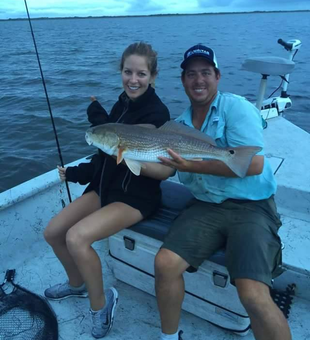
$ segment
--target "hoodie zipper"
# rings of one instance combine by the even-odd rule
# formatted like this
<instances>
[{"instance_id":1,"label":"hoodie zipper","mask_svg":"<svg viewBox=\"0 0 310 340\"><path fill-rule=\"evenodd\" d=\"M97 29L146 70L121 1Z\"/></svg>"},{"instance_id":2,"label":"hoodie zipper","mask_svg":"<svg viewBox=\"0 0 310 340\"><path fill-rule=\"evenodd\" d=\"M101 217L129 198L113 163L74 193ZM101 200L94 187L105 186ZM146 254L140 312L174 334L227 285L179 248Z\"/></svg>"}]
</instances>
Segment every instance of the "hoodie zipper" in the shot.
<instances>
[{"instance_id":1,"label":"hoodie zipper","mask_svg":"<svg viewBox=\"0 0 310 340\"><path fill-rule=\"evenodd\" d=\"M104 160L104 162L101 174L99 188L99 197L101 202L101 197L102 191L101 193L102 185L103 175L104 173L107 159L106 157Z\"/></svg>"},{"instance_id":2,"label":"hoodie zipper","mask_svg":"<svg viewBox=\"0 0 310 340\"><path fill-rule=\"evenodd\" d=\"M126 174L122 183L122 188L124 192L125 193L126 193L128 189L128 187L131 181L132 175L131 171L128 168ZM126 179L127 180L127 184L126 181ZM128 181L127 179L128 178Z\"/></svg>"},{"instance_id":3,"label":"hoodie zipper","mask_svg":"<svg viewBox=\"0 0 310 340\"><path fill-rule=\"evenodd\" d=\"M122 184L122 188L125 194L127 192L128 186L130 182L131 178L131 173L127 168L126 174L123 180ZM126 113L127 113L129 108L127 104L127 107L125 108L124 109L121 115L116 122L116 123L120 123L121 120ZM127 183L126 185L126 181L127 179L129 173L129 179Z\"/></svg>"},{"instance_id":4,"label":"hoodie zipper","mask_svg":"<svg viewBox=\"0 0 310 340\"><path fill-rule=\"evenodd\" d=\"M126 108L125 107L121 115L117 120L116 123L120 123L120 121L123 117L128 111L129 107L128 109L128 105Z\"/></svg>"}]
</instances>

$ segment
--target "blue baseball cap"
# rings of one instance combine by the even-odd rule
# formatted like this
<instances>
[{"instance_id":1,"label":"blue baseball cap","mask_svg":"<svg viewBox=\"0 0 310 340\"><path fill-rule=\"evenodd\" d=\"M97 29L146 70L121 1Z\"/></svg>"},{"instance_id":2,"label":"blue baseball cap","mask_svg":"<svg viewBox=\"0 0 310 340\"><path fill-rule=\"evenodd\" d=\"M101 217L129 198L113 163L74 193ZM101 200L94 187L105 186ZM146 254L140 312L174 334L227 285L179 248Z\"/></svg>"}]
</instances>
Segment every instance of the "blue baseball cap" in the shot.
<instances>
[{"instance_id":1,"label":"blue baseball cap","mask_svg":"<svg viewBox=\"0 0 310 340\"><path fill-rule=\"evenodd\" d=\"M189 61L196 57L204 58L205 59L211 64L217 68L218 68L218 65L216 57L214 52L212 49L205 46L201 44L198 44L188 49L184 54L184 59L180 66L183 69L185 69Z\"/></svg>"}]
</instances>

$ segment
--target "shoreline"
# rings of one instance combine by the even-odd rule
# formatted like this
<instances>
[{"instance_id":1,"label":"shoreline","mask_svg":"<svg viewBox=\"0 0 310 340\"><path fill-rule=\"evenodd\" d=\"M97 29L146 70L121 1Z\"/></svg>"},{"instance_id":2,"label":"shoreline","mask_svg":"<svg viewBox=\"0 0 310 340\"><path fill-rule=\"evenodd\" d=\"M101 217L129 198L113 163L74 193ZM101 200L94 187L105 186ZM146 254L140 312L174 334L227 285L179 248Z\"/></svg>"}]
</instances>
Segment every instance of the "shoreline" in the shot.
<instances>
[{"instance_id":1,"label":"shoreline","mask_svg":"<svg viewBox=\"0 0 310 340\"><path fill-rule=\"evenodd\" d=\"M289 10L277 11L279 10L271 11L253 11L231 12L222 12L188 13L163 14L138 15L126 15L104 16L74 16L66 17L68 16L61 17L63 16L55 17L32 17L31 20L51 20L82 19L100 19L105 18L103 19L116 18L126 18L149 17L156 17L179 16L190 16L213 15L220 15L243 14L255 14L278 13L287 13L306 12L310 12L310 8L309 10ZM18 21L29 20L26 16L25 18L16 18L0 19L0 21Z\"/></svg>"}]
</instances>

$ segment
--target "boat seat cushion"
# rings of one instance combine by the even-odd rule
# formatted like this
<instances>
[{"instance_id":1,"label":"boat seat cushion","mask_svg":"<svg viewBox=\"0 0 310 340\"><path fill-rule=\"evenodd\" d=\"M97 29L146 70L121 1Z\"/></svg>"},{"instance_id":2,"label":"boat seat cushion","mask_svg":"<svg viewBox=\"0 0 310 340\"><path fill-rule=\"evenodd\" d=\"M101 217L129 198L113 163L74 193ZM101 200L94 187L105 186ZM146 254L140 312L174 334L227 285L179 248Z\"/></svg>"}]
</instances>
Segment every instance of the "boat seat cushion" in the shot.
<instances>
[{"instance_id":1,"label":"boat seat cushion","mask_svg":"<svg viewBox=\"0 0 310 340\"><path fill-rule=\"evenodd\" d=\"M194 197L187 188L181 184L170 181L164 181L161 183L162 195L162 202L158 211L148 218L130 227L130 229L134 231L158 240L163 241L172 223L185 207L190 200ZM210 258L209 260L222 265L225 265L225 253L224 249L221 249Z\"/></svg>"}]
</instances>

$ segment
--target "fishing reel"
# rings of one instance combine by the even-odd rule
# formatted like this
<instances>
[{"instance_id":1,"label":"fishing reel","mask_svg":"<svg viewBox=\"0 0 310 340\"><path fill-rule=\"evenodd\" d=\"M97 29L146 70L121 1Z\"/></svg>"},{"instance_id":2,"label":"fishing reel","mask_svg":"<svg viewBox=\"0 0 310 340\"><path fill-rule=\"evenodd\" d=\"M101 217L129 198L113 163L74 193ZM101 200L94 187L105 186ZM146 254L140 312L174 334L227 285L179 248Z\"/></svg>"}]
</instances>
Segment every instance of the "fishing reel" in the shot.
<instances>
[{"instance_id":1,"label":"fishing reel","mask_svg":"<svg viewBox=\"0 0 310 340\"><path fill-rule=\"evenodd\" d=\"M295 66L293 60L295 56L302 44L300 40L294 39L287 41L280 39L277 42L284 47L289 53L288 58L274 57L259 57L247 59L242 65L242 69L252 72L261 74L262 76L256 106L261 112L262 117L264 120L279 116L282 116L283 112L292 106L292 102L287 93L287 90L289 82L289 78ZM266 99L264 99L267 83L267 78L272 75L278 76L282 79L278 88ZM273 94L280 89L281 87L281 95L277 97L272 97Z\"/></svg>"}]
</instances>

